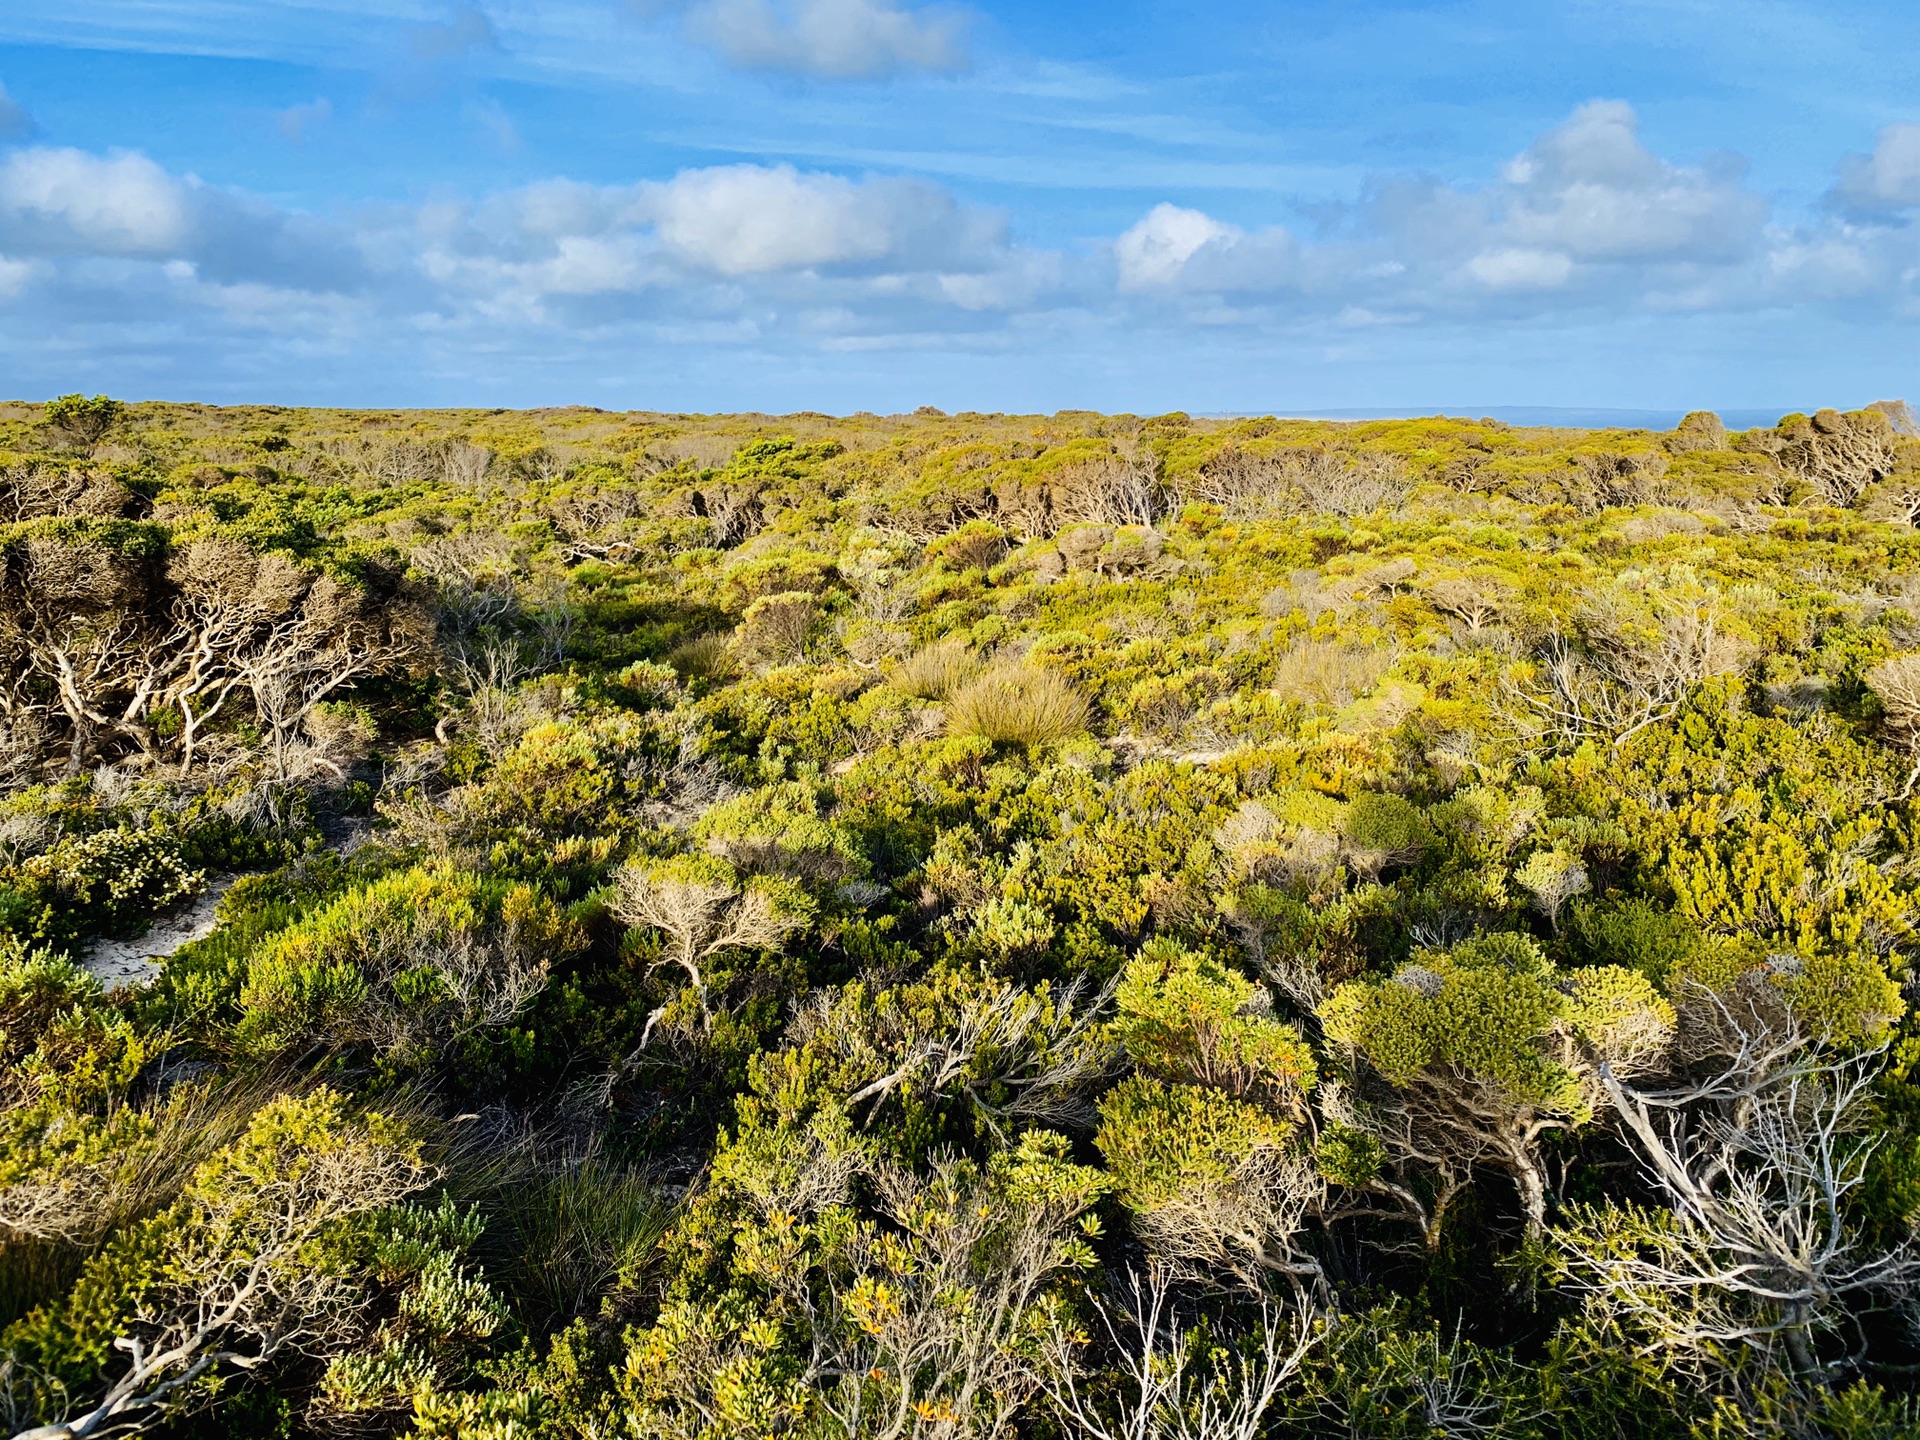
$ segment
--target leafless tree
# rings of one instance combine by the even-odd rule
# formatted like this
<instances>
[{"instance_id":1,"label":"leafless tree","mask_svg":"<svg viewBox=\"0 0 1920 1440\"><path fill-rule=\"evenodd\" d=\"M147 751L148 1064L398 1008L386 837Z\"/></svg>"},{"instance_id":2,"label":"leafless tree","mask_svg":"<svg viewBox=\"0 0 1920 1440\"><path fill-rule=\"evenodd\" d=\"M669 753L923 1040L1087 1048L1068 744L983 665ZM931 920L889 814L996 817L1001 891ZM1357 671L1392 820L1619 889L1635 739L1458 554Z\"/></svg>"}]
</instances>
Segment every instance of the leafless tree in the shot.
<instances>
[{"instance_id":1,"label":"leafless tree","mask_svg":"<svg viewBox=\"0 0 1920 1440\"><path fill-rule=\"evenodd\" d=\"M1411 487L1411 479L1402 462L1395 456L1373 452L1342 454L1331 451L1310 451L1292 478L1310 512L1356 517L1401 504Z\"/></svg>"},{"instance_id":2,"label":"leafless tree","mask_svg":"<svg viewBox=\"0 0 1920 1440\"><path fill-rule=\"evenodd\" d=\"M1865 508L1870 517L1894 521L1911 526L1920 525L1920 469L1900 471L1872 490L1866 498L1870 501Z\"/></svg>"},{"instance_id":3,"label":"leafless tree","mask_svg":"<svg viewBox=\"0 0 1920 1440\"><path fill-rule=\"evenodd\" d=\"M686 976L705 1019L710 1023L712 1016L708 961L729 948L774 948L802 922L781 909L766 889L638 861L631 861L616 872L609 910L627 924L657 929L668 942L667 962L676 965ZM657 1010L649 1019L642 1041L644 1047L662 1013Z\"/></svg>"},{"instance_id":4,"label":"leafless tree","mask_svg":"<svg viewBox=\"0 0 1920 1440\"><path fill-rule=\"evenodd\" d=\"M1821 410L1809 419L1800 416L1777 431L1779 463L1810 485L1829 505L1852 507L1868 487L1892 473L1899 462L1899 436L1888 414L1876 409L1844 414L1831 410Z\"/></svg>"},{"instance_id":5,"label":"leafless tree","mask_svg":"<svg viewBox=\"0 0 1920 1440\"><path fill-rule=\"evenodd\" d=\"M1054 507L1059 519L1105 525L1153 527L1166 517L1172 496L1161 476L1159 457L1149 447L1124 441L1113 456L1084 464L1055 482Z\"/></svg>"},{"instance_id":6,"label":"leafless tree","mask_svg":"<svg viewBox=\"0 0 1920 1440\"><path fill-rule=\"evenodd\" d=\"M315 1348L354 1327L365 1295L360 1277L320 1256L323 1239L354 1217L388 1206L429 1182L433 1174L410 1150L361 1134L286 1163L237 1172L224 1185L199 1193L172 1239L161 1281L142 1294L130 1326L113 1343L128 1365L95 1400L78 1405L64 1420L19 1431L14 1440L71 1440L148 1428L190 1401L198 1381L223 1369L257 1370L283 1352Z\"/></svg>"},{"instance_id":7,"label":"leafless tree","mask_svg":"<svg viewBox=\"0 0 1920 1440\"><path fill-rule=\"evenodd\" d=\"M1903 399L1875 401L1864 408L1885 416L1895 434L1904 438L1920 438L1920 420L1911 404Z\"/></svg>"},{"instance_id":8,"label":"leafless tree","mask_svg":"<svg viewBox=\"0 0 1920 1440\"><path fill-rule=\"evenodd\" d=\"M1548 734L1571 746L1589 737L1603 738L1617 748L1639 731L1676 715L1690 688L1704 680L1737 670L1746 662L1749 648L1722 630L1717 605L1710 599L1698 602L1670 600L1660 606L1657 633L1650 638L1633 626L1618 624L1604 605L1591 605L1580 614L1580 644L1556 633L1543 642L1534 666L1534 684L1507 686L1544 725Z\"/></svg>"},{"instance_id":9,"label":"leafless tree","mask_svg":"<svg viewBox=\"0 0 1920 1440\"><path fill-rule=\"evenodd\" d=\"M1493 581L1479 581L1456 577L1447 577L1435 581L1425 587L1424 593L1429 603L1444 614L1451 615L1464 626L1469 637L1478 637L1487 626L1498 620L1511 601L1504 585Z\"/></svg>"},{"instance_id":10,"label":"leafless tree","mask_svg":"<svg viewBox=\"0 0 1920 1440\"><path fill-rule=\"evenodd\" d=\"M829 1279L828 1305L814 1323L814 1372L825 1382L820 1403L839 1433L866 1440L983 1440L1012 1434L1016 1415L1043 1387L1042 1367L1026 1341L1046 1286L1068 1261L1086 1199L1035 1196L1016 1201L994 1191L977 1169L949 1158L937 1160L926 1177L888 1166L873 1175L886 1225L859 1231L848 1249L848 1276Z\"/></svg>"},{"instance_id":11,"label":"leafless tree","mask_svg":"<svg viewBox=\"0 0 1920 1440\"><path fill-rule=\"evenodd\" d=\"M471 1033L512 1023L545 988L553 958L524 924L510 914L487 928L449 928L409 914L356 957L361 972L374 982L372 1000L355 1014L351 1032L334 1037L364 1042L382 1056L440 1054ZM393 994L392 984L403 972L430 972L438 982L433 999L400 999Z\"/></svg>"},{"instance_id":12,"label":"leafless tree","mask_svg":"<svg viewBox=\"0 0 1920 1440\"><path fill-rule=\"evenodd\" d=\"M728 550L742 543L758 532L764 521L758 490L746 485L716 482L704 485L694 496L697 511L707 519L714 547Z\"/></svg>"},{"instance_id":13,"label":"leafless tree","mask_svg":"<svg viewBox=\"0 0 1920 1440\"><path fill-rule=\"evenodd\" d=\"M285 779L290 748L313 708L363 678L414 664L428 652L432 634L430 614L422 599L399 584L390 583L384 596L344 584L325 574L312 579L296 606L254 635L236 660L236 668L254 700L256 712L266 732L272 775Z\"/></svg>"},{"instance_id":14,"label":"leafless tree","mask_svg":"<svg viewBox=\"0 0 1920 1440\"><path fill-rule=\"evenodd\" d=\"M1662 492L1662 483L1670 464L1666 454L1658 450L1634 455L1605 452L1580 456L1579 463L1565 485L1570 503L1587 512L1607 507L1639 505L1658 501Z\"/></svg>"},{"instance_id":15,"label":"leafless tree","mask_svg":"<svg viewBox=\"0 0 1920 1440\"><path fill-rule=\"evenodd\" d=\"M487 474L493 458L492 452L485 447L465 440L451 440L442 447L440 459L443 480L455 488L472 491L477 490Z\"/></svg>"},{"instance_id":16,"label":"leafless tree","mask_svg":"<svg viewBox=\"0 0 1920 1440\"><path fill-rule=\"evenodd\" d=\"M1920 653L1895 656L1870 670L1865 677L1868 686L1882 706L1884 725L1913 756L1915 760L1902 793L1903 797L1911 794L1916 782L1920 782Z\"/></svg>"},{"instance_id":17,"label":"leafless tree","mask_svg":"<svg viewBox=\"0 0 1920 1440\"><path fill-rule=\"evenodd\" d=\"M1849 1198L1865 1182L1867 1161L1879 1139L1872 1126L1872 1093L1884 1047L1833 1053L1816 1044L1785 1011L1738 993L1695 1001L1711 1012L1700 1027L1722 1054L1698 1079L1675 1077L1662 1087L1635 1085L1603 1063L1599 1076L1620 1128L1668 1210L1639 1218L1589 1211L1557 1236L1574 1282L1599 1312L1629 1323L1652 1348L1708 1356L1725 1347L1783 1348L1797 1374L1824 1383L1816 1341L1849 1321L1852 1307L1902 1297L1920 1281L1920 1251L1910 1236L1871 1244L1848 1221Z\"/></svg>"},{"instance_id":18,"label":"leafless tree","mask_svg":"<svg viewBox=\"0 0 1920 1440\"><path fill-rule=\"evenodd\" d=\"M1103 1350L1114 1357L1122 1383L1108 1400L1083 1384L1085 1339L1056 1315L1045 1340L1044 1389L1062 1426L1085 1440L1255 1440L1264 1433L1266 1413L1319 1339L1311 1316L1288 1316L1272 1305L1262 1305L1256 1328L1244 1336L1209 1329L1216 1360L1206 1368L1197 1365L1183 1320L1173 1305L1169 1270L1155 1265L1145 1278L1130 1270L1117 1306L1097 1297L1092 1302Z\"/></svg>"},{"instance_id":19,"label":"leafless tree","mask_svg":"<svg viewBox=\"0 0 1920 1440\"><path fill-rule=\"evenodd\" d=\"M30 706L0 691L0 793L30 782L39 772L52 739L52 728L40 707ZM5 657L0 655L0 664L5 664Z\"/></svg>"},{"instance_id":20,"label":"leafless tree","mask_svg":"<svg viewBox=\"0 0 1920 1440\"><path fill-rule=\"evenodd\" d=\"M1319 1306L1325 1290L1324 1268L1303 1242L1306 1221L1326 1209L1327 1183L1298 1149L1276 1143L1257 1146L1231 1173L1219 1179L1188 1183L1158 1205L1135 1216L1135 1231L1157 1260L1185 1279L1215 1285L1221 1275L1229 1276L1252 1295L1267 1296L1275 1285L1285 1286L1296 1311L1306 1312Z\"/></svg>"},{"instance_id":21,"label":"leafless tree","mask_svg":"<svg viewBox=\"0 0 1920 1440\"><path fill-rule=\"evenodd\" d=\"M1284 505L1290 488L1283 463L1273 456L1251 454L1229 444L1206 461L1187 483L1189 496L1201 502L1216 505L1231 514L1254 513Z\"/></svg>"},{"instance_id":22,"label":"leafless tree","mask_svg":"<svg viewBox=\"0 0 1920 1440\"><path fill-rule=\"evenodd\" d=\"M134 497L125 487L103 472L70 466L24 463L0 467L0 522L17 522L44 518L111 517L126 513Z\"/></svg>"},{"instance_id":23,"label":"leafless tree","mask_svg":"<svg viewBox=\"0 0 1920 1440\"><path fill-rule=\"evenodd\" d=\"M637 552L632 539L618 532L623 525L641 515L646 507L646 497L637 489L578 486L550 502L547 508L564 546L570 565L589 559L615 563L629 559Z\"/></svg>"},{"instance_id":24,"label":"leafless tree","mask_svg":"<svg viewBox=\"0 0 1920 1440\"><path fill-rule=\"evenodd\" d=\"M182 718L176 746L189 768L202 731L235 694L247 690L269 727L276 772L312 707L365 676L408 663L425 649L427 613L407 585L375 576L364 586L349 585L277 555L259 555L237 542L208 538L192 541L171 557L91 536L29 535L0 554L0 652L17 662L0 681L0 713L36 712L65 721L68 771L77 775L115 741L132 741L152 761L162 757L155 716L169 707Z\"/></svg>"},{"instance_id":25,"label":"leafless tree","mask_svg":"<svg viewBox=\"0 0 1920 1440\"><path fill-rule=\"evenodd\" d=\"M875 1016L857 1037L844 1034L849 1024L825 993L800 1012L788 1030L788 1044L801 1044L815 1038L834 1038L877 1054L885 1070L846 1097L852 1112L868 1106L869 1121L885 1097L904 1090L923 1095L959 1094L976 1116L1004 1141L1016 1126L1084 1126L1091 1118L1093 1092L1113 1073L1119 1056L1104 1023L1114 986L1092 993L1077 979L1049 998L1001 981L968 998L938 1033L917 1032L908 1015Z\"/></svg>"},{"instance_id":26,"label":"leafless tree","mask_svg":"<svg viewBox=\"0 0 1920 1440\"><path fill-rule=\"evenodd\" d=\"M1189 493L1198 500L1217 505L1232 514L1291 513L1327 513L1357 517L1402 502L1412 480L1398 457L1337 449L1297 449L1259 456L1229 446L1202 466L1189 484Z\"/></svg>"}]
</instances>

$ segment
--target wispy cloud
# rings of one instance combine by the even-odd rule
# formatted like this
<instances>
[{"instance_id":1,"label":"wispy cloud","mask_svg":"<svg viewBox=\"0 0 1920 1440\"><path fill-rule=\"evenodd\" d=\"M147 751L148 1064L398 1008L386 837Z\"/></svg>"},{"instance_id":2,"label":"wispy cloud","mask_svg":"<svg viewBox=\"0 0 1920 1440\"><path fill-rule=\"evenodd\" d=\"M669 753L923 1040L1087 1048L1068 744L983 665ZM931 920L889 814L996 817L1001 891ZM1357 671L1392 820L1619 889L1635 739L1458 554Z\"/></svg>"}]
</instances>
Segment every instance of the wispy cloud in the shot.
<instances>
[{"instance_id":1,"label":"wispy cloud","mask_svg":"<svg viewBox=\"0 0 1920 1440\"><path fill-rule=\"evenodd\" d=\"M27 110L9 95L4 84L0 84L0 140L14 139L29 135L36 129L34 123Z\"/></svg>"},{"instance_id":2,"label":"wispy cloud","mask_svg":"<svg viewBox=\"0 0 1920 1440\"><path fill-rule=\"evenodd\" d=\"M739 68L780 72L834 81L872 81L910 72L952 73L968 69L969 14L953 6L904 7L891 0L693 0L680 6L686 35Z\"/></svg>"},{"instance_id":3,"label":"wispy cloud","mask_svg":"<svg viewBox=\"0 0 1920 1440\"><path fill-rule=\"evenodd\" d=\"M296 144L303 142L314 128L325 124L333 118L333 106L327 98L321 97L313 101L294 105L275 113L275 126L284 140Z\"/></svg>"},{"instance_id":4,"label":"wispy cloud","mask_svg":"<svg viewBox=\"0 0 1920 1440\"><path fill-rule=\"evenodd\" d=\"M487 14L475 5L457 7L445 22L417 26L409 32L410 48L416 58L429 62L450 60L475 51L496 51L501 47L494 26Z\"/></svg>"}]
</instances>

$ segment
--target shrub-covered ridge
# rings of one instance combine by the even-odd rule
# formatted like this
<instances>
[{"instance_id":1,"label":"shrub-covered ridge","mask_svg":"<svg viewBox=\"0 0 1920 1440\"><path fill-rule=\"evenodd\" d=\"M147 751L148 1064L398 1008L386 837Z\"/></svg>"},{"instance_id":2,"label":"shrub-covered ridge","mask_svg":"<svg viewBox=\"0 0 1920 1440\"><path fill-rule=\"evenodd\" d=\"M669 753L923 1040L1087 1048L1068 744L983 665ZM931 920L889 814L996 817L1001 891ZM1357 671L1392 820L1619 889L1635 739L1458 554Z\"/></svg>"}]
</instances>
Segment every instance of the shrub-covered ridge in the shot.
<instances>
[{"instance_id":1,"label":"shrub-covered ridge","mask_svg":"<svg viewBox=\"0 0 1920 1440\"><path fill-rule=\"evenodd\" d=\"M1732 435L1704 414L1668 433L1539 431L1448 418L1351 424L1092 415L860 417L220 409L69 400L0 413L0 1421L27 1435L766 1437L1850 1437L1920 1435L1913 1328L1920 1306L1920 1119L1912 1006L1920 718L1920 436L1894 403ZM217 924L133 987L103 992L88 955L224 879Z\"/></svg>"}]
</instances>

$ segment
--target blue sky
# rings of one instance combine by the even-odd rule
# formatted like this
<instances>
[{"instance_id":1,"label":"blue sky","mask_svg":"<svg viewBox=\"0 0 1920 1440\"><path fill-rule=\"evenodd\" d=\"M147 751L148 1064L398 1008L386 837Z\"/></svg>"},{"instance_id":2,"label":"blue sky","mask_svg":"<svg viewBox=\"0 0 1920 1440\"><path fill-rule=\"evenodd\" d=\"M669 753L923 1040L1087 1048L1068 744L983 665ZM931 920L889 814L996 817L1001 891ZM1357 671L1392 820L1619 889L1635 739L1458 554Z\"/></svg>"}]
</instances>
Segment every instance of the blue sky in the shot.
<instances>
[{"instance_id":1,"label":"blue sky","mask_svg":"<svg viewBox=\"0 0 1920 1440\"><path fill-rule=\"evenodd\" d=\"M7 0L0 31L0 393L31 397L80 388L137 397L371 405L568 403L671 409L1281 410L1566 407L1784 409L1920 393L1920 7L1907 0L1488 0L1014 4L857 0Z\"/></svg>"}]
</instances>

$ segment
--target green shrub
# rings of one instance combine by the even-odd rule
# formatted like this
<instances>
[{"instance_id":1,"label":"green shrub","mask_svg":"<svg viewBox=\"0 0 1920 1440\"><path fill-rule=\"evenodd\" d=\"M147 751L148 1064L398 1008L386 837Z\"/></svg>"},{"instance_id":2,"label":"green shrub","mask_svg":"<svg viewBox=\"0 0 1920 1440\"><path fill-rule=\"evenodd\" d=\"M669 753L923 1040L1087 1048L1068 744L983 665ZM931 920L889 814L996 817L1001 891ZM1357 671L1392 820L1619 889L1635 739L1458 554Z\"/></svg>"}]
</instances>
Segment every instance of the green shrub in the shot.
<instances>
[{"instance_id":1,"label":"green shrub","mask_svg":"<svg viewBox=\"0 0 1920 1440\"><path fill-rule=\"evenodd\" d=\"M466 1036L511 1025L544 987L551 964L565 958L582 943L576 927L551 901L524 884L509 885L438 869L416 868L387 875L345 895L267 939L248 961L234 1037L242 1053L266 1059L303 1043L330 1048L361 1046L394 1066L417 1066L459 1056Z\"/></svg>"},{"instance_id":2,"label":"green shrub","mask_svg":"<svg viewBox=\"0 0 1920 1440\"><path fill-rule=\"evenodd\" d=\"M10 887L14 899L0 917L17 936L67 946L88 935L123 936L141 931L156 913L194 893L204 882L204 874L187 866L179 840L159 832L124 827L66 839L47 851L29 859L15 871Z\"/></svg>"}]
</instances>

